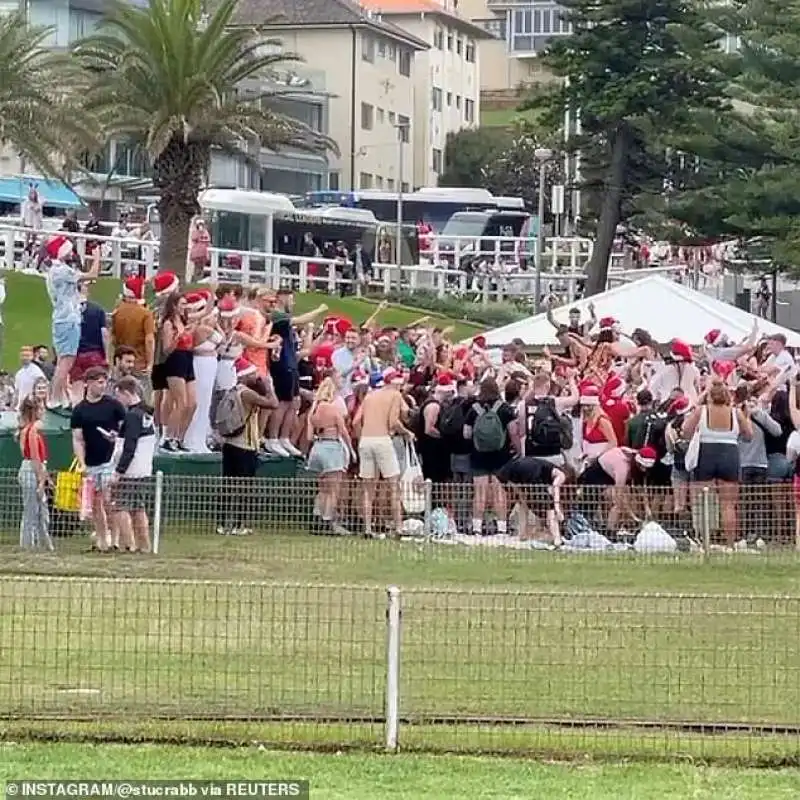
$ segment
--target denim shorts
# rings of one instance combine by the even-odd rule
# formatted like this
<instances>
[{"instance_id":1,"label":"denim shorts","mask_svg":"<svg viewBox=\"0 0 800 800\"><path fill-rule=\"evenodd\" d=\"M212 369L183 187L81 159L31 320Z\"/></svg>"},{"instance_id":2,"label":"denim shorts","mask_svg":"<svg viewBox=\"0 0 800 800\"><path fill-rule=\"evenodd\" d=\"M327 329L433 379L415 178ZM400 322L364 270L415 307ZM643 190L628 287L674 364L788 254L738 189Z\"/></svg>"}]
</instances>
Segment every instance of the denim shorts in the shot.
<instances>
[{"instance_id":1,"label":"denim shorts","mask_svg":"<svg viewBox=\"0 0 800 800\"><path fill-rule=\"evenodd\" d=\"M350 459L345 446L340 440L318 440L313 443L308 460L308 469L314 473L326 474L345 471L349 465Z\"/></svg>"},{"instance_id":2,"label":"denim shorts","mask_svg":"<svg viewBox=\"0 0 800 800\"><path fill-rule=\"evenodd\" d=\"M102 491L107 487L110 479L114 472L114 466L111 462L96 466L86 466L85 477L91 477L94 481L96 491Z\"/></svg>"},{"instance_id":3,"label":"denim shorts","mask_svg":"<svg viewBox=\"0 0 800 800\"><path fill-rule=\"evenodd\" d=\"M52 332L53 344L56 356L61 357L74 357L77 355L80 339L80 321L76 322L52 322Z\"/></svg>"}]
</instances>

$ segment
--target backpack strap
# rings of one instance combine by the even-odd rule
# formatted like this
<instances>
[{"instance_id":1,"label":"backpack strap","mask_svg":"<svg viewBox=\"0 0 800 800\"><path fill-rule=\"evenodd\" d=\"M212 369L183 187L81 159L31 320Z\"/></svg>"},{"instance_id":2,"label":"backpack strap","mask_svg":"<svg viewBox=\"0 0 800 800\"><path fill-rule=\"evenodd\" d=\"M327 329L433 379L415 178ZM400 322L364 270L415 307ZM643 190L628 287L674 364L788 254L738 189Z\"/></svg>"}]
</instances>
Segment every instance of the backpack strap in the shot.
<instances>
[{"instance_id":1,"label":"backpack strap","mask_svg":"<svg viewBox=\"0 0 800 800\"><path fill-rule=\"evenodd\" d=\"M501 399L502 400L497 400L493 405L491 409L492 411L496 413L503 404L503 400Z\"/></svg>"},{"instance_id":2,"label":"backpack strap","mask_svg":"<svg viewBox=\"0 0 800 800\"><path fill-rule=\"evenodd\" d=\"M479 417L483 415L485 411L482 406L478 403L473 403L472 407L476 412Z\"/></svg>"}]
</instances>

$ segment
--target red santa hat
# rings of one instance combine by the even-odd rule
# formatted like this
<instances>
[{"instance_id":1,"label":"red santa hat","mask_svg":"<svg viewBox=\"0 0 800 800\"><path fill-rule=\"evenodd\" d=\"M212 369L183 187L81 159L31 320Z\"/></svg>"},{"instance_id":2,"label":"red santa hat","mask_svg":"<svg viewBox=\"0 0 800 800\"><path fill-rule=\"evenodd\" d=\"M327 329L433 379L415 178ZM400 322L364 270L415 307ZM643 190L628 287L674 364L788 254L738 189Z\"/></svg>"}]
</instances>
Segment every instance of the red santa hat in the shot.
<instances>
[{"instance_id":1,"label":"red santa hat","mask_svg":"<svg viewBox=\"0 0 800 800\"><path fill-rule=\"evenodd\" d=\"M647 469L651 468L656 464L658 457L656 450L649 446L645 446L636 453L635 458L636 463L643 468Z\"/></svg>"},{"instance_id":2,"label":"red santa hat","mask_svg":"<svg viewBox=\"0 0 800 800\"><path fill-rule=\"evenodd\" d=\"M124 281L122 293L124 298L131 300L134 300L140 303L144 301L144 292L145 280L137 276L133 276Z\"/></svg>"},{"instance_id":3,"label":"red santa hat","mask_svg":"<svg viewBox=\"0 0 800 800\"><path fill-rule=\"evenodd\" d=\"M332 358L334 350L334 344L326 343L318 346L312 351L312 364L318 369L330 369L332 366Z\"/></svg>"},{"instance_id":4,"label":"red santa hat","mask_svg":"<svg viewBox=\"0 0 800 800\"><path fill-rule=\"evenodd\" d=\"M616 328L619 323L614 317L608 316L600 319L599 322L599 326L600 330L611 330Z\"/></svg>"},{"instance_id":5,"label":"red santa hat","mask_svg":"<svg viewBox=\"0 0 800 800\"><path fill-rule=\"evenodd\" d=\"M469 351L468 347L463 345L459 345L454 349L453 356L456 361L463 361L468 359L469 355Z\"/></svg>"},{"instance_id":6,"label":"red santa hat","mask_svg":"<svg viewBox=\"0 0 800 800\"><path fill-rule=\"evenodd\" d=\"M213 293L210 289L202 288L204 289L199 289L195 292L201 296L206 304L209 305L213 303L214 297Z\"/></svg>"},{"instance_id":7,"label":"red santa hat","mask_svg":"<svg viewBox=\"0 0 800 800\"><path fill-rule=\"evenodd\" d=\"M714 373L724 381L727 381L736 368L736 364L732 361L715 360L711 362L711 367Z\"/></svg>"},{"instance_id":8,"label":"red santa hat","mask_svg":"<svg viewBox=\"0 0 800 800\"><path fill-rule=\"evenodd\" d=\"M156 296L161 297L171 294L179 289L179 282L178 278L174 272L159 272L153 279L153 288Z\"/></svg>"},{"instance_id":9,"label":"red santa hat","mask_svg":"<svg viewBox=\"0 0 800 800\"><path fill-rule=\"evenodd\" d=\"M456 382L452 373L448 372L444 372L437 375L435 386L435 391L442 393L455 393L457 390Z\"/></svg>"},{"instance_id":10,"label":"red santa hat","mask_svg":"<svg viewBox=\"0 0 800 800\"><path fill-rule=\"evenodd\" d=\"M686 414L689 410L691 406L689 399L685 396L679 396L671 402L668 408L668 414L672 416L678 416Z\"/></svg>"},{"instance_id":11,"label":"red santa hat","mask_svg":"<svg viewBox=\"0 0 800 800\"><path fill-rule=\"evenodd\" d=\"M474 349L484 350L487 348L487 344L485 336L480 335L472 338L472 345Z\"/></svg>"},{"instance_id":12,"label":"red santa hat","mask_svg":"<svg viewBox=\"0 0 800 800\"><path fill-rule=\"evenodd\" d=\"M670 353L673 360L677 362L682 362L689 363L693 362L693 353L691 347L686 343L680 340L673 340L670 347Z\"/></svg>"},{"instance_id":13,"label":"red santa hat","mask_svg":"<svg viewBox=\"0 0 800 800\"><path fill-rule=\"evenodd\" d=\"M713 346L722 341L723 337L722 331L719 329L711 329L705 336L705 341L708 345Z\"/></svg>"},{"instance_id":14,"label":"red santa hat","mask_svg":"<svg viewBox=\"0 0 800 800\"><path fill-rule=\"evenodd\" d=\"M385 330L381 330L377 335L375 339L376 343L393 343L394 339L391 331Z\"/></svg>"},{"instance_id":15,"label":"red santa hat","mask_svg":"<svg viewBox=\"0 0 800 800\"><path fill-rule=\"evenodd\" d=\"M336 334L342 337L348 332L354 329L352 322L348 319L344 318L340 318L335 321L334 330Z\"/></svg>"},{"instance_id":16,"label":"red santa hat","mask_svg":"<svg viewBox=\"0 0 800 800\"><path fill-rule=\"evenodd\" d=\"M217 307L221 318L233 318L239 313L239 305L234 297L223 297L219 302Z\"/></svg>"},{"instance_id":17,"label":"red santa hat","mask_svg":"<svg viewBox=\"0 0 800 800\"><path fill-rule=\"evenodd\" d=\"M579 394L582 395L587 388L600 389L592 379L586 378L580 381L577 386Z\"/></svg>"},{"instance_id":18,"label":"red santa hat","mask_svg":"<svg viewBox=\"0 0 800 800\"><path fill-rule=\"evenodd\" d=\"M602 390L603 399L618 399L622 397L626 390L626 385L623 379L618 375L612 374L607 380Z\"/></svg>"},{"instance_id":19,"label":"red santa hat","mask_svg":"<svg viewBox=\"0 0 800 800\"><path fill-rule=\"evenodd\" d=\"M330 335L334 335L337 331L337 326L339 322L339 318L332 316L324 319L323 324L323 333Z\"/></svg>"},{"instance_id":20,"label":"red santa hat","mask_svg":"<svg viewBox=\"0 0 800 800\"><path fill-rule=\"evenodd\" d=\"M241 356L235 362L235 368L237 379L240 379L257 373L257 369L251 362Z\"/></svg>"},{"instance_id":21,"label":"red santa hat","mask_svg":"<svg viewBox=\"0 0 800 800\"><path fill-rule=\"evenodd\" d=\"M579 402L581 406L598 406L600 403L600 390L596 385L590 384L580 390L580 395Z\"/></svg>"},{"instance_id":22,"label":"red santa hat","mask_svg":"<svg viewBox=\"0 0 800 800\"><path fill-rule=\"evenodd\" d=\"M200 292L190 292L183 296L186 304L186 311L191 316L196 316L205 312L206 304L205 300Z\"/></svg>"},{"instance_id":23,"label":"red santa hat","mask_svg":"<svg viewBox=\"0 0 800 800\"><path fill-rule=\"evenodd\" d=\"M397 385L404 383L405 379L402 372L393 367L390 367L384 371L382 376L384 384Z\"/></svg>"},{"instance_id":24,"label":"red santa hat","mask_svg":"<svg viewBox=\"0 0 800 800\"><path fill-rule=\"evenodd\" d=\"M71 241L67 236L59 235L52 238L47 244L45 249L47 254L50 259L64 260L73 252L73 245Z\"/></svg>"}]
</instances>

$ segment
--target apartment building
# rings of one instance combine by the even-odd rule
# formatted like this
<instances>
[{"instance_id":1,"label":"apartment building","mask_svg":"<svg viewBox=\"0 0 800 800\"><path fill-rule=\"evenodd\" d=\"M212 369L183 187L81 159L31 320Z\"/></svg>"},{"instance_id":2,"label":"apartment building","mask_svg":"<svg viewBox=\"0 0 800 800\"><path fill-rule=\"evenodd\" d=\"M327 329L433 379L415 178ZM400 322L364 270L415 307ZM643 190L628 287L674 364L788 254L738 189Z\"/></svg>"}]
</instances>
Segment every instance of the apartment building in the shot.
<instances>
[{"instance_id":1,"label":"apartment building","mask_svg":"<svg viewBox=\"0 0 800 800\"><path fill-rule=\"evenodd\" d=\"M415 74L415 124L412 135L414 147L413 180L415 186L435 186L444 167L444 152L447 134L478 124L480 112L480 62L483 44L493 38L485 29L472 23L457 12L457 0L361 0L362 5L370 9L383 20L390 21L430 45L428 50L418 53Z\"/></svg>"},{"instance_id":2,"label":"apartment building","mask_svg":"<svg viewBox=\"0 0 800 800\"><path fill-rule=\"evenodd\" d=\"M214 184L242 188L253 188L293 194L328 188L328 155L289 150L278 153L262 150L255 154L264 169L259 171L238 160L216 153L212 157L210 180ZM269 101L275 110L294 118L323 133L328 133L330 122L330 101L325 72L302 63L288 62L257 86L251 87L259 91L279 90L282 97ZM101 198L108 203L132 200L137 193L152 194L149 163L145 154L123 142L112 142L90 164L96 180L76 186L83 199L96 201ZM101 19L108 0L26 0L30 23L51 28L49 43L53 48L65 48L75 40L91 33ZM16 175L25 172L25 167L13 151L0 152L0 176ZM291 92L292 87L298 89L297 95ZM144 0L131 0L138 5Z\"/></svg>"},{"instance_id":3,"label":"apartment building","mask_svg":"<svg viewBox=\"0 0 800 800\"><path fill-rule=\"evenodd\" d=\"M514 90L521 85L548 80L549 75L536 58L552 38L569 35L569 24L562 19L560 7L550 0L459 0L459 12L492 35L493 40L482 46L481 89L487 92Z\"/></svg>"},{"instance_id":4,"label":"apartment building","mask_svg":"<svg viewBox=\"0 0 800 800\"><path fill-rule=\"evenodd\" d=\"M340 154L329 156L329 188L345 191L360 189L409 190L414 182L415 93L419 54L427 50L429 44L402 28L349 0L242 0L239 13L241 21L262 24L282 42L285 49L300 55L308 67L324 73L329 94L329 134L339 146Z\"/></svg>"}]
</instances>

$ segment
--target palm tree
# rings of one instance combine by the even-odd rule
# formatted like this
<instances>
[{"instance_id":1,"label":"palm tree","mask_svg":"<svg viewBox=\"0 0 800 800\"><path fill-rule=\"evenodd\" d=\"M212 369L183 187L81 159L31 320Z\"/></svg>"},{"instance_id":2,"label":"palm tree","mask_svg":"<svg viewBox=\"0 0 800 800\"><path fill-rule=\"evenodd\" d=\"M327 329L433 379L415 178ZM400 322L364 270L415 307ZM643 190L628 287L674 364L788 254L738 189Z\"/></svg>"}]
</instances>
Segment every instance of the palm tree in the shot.
<instances>
[{"instance_id":1,"label":"palm tree","mask_svg":"<svg viewBox=\"0 0 800 800\"><path fill-rule=\"evenodd\" d=\"M271 111L268 99L287 92L264 87L279 64L297 57L280 53L280 43L266 37L260 28L235 25L236 0L222 0L207 14L202 0L148 0L148 6L138 7L114 0L97 32L76 43L72 52L82 71L83 107L107 135L141 143L151 158L161 224L160 267L182 272L185 267L189 228L192 217L199 212L198 196L209 168L212 149L238 155L254 165L253 148L277 149L288 146L317 152L336 148L330 140L302 123ZM258 86L257 91L245 92L242 84Z\"/></svg>"},{"instance_id":2,"label":"palm tree","mask_svg":"<svg viewBox=\"0 0 800 800\"><path fill-rule=\"evenodd\" d=\"M31 26L23 13L0 15L0 145L14 148L24 164L28 164L44 175L65 179L83 151L97 144L71 100L62 60L56 52L45 45L52 28Z\"/></svg>"}]
</instances>

